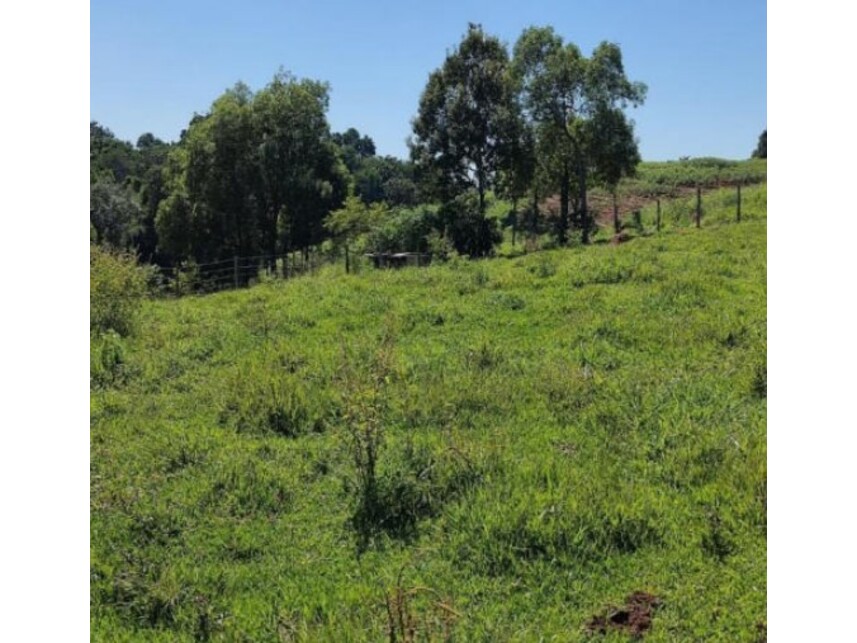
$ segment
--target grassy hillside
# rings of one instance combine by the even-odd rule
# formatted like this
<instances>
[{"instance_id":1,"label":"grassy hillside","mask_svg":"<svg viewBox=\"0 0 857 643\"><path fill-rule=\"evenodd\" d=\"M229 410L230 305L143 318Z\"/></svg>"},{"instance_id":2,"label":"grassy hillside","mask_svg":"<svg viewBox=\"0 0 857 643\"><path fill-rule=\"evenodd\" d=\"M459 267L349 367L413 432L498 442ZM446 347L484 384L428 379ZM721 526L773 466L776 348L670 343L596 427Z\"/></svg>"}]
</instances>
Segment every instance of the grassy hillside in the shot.
<instances>
[{"instance_id":1,"label":"grassy hillside","mask_svg":"<svg viewBox=\"0 0 857 643\"><path fill-rule=\"evenodd\" d=\"M759 640L766 618L766 192L762 186L749 190L747 220L734 225L731 204L710 205L701 231L678 224L617 246L602 244L478 262L459 261L418 269L345 275L342 266L330 266L314 276L202 297L147 302L134 337L93 339L91 408L91 622L94 641L293 640L364 641L403 640L566 641L587 639L628 640L618 608L633 591L657 597L646 640ZM378 461L373 478L366 458Z\"/></svg>"}]
</instances>

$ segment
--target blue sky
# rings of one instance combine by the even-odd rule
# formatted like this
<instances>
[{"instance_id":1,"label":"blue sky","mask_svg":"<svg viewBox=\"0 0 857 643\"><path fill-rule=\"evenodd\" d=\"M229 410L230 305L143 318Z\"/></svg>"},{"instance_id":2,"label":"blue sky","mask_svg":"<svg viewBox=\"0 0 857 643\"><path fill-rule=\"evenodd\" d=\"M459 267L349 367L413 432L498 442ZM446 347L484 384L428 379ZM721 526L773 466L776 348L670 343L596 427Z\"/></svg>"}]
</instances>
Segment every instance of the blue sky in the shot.
<instances>
[{"instance_id":1,"label":"blue sky","mask_svg":"<svg viewBox=\"0 0 857 643\"><path fill-rule=\"evenodd\" d=\"M687 156L748 157L767 122L766 3L760 0L599 0L573 1L437 0L433 2L314 0L237 2L91 0L90 9L90 116L131 142L148 130L164 140L175 140L195 112L205 112L222 91L240 79L254 89L263 88L280 66L296 75L327 81L331 87L329 120L335 132L352 126L373 138L380 154L407 156L406 139L428 74L442 64L446 52L456 46L470 22L476 22L511 46L525 27L551 25L568 41L576 43L587 55L603 39L620 44L629 78L647 83L649 91L645 105L630 112L645 160L664 160Z\"/></svg>"}]
</instances>

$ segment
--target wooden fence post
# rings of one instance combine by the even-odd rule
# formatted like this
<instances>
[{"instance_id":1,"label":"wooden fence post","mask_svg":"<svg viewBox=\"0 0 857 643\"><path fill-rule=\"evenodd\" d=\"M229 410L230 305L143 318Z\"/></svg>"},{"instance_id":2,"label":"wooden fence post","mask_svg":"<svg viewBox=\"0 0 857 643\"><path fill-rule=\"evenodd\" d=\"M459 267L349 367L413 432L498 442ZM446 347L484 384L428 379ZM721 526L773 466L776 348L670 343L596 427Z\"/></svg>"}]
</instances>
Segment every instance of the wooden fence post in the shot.
<instances>
[{"instance_id":1,"label":"wooden fence post","mask_svg":"<svg viewBox=\"0 0 857 643\"><path fill-rule=\"evenodd\" d=\"M618 206L617 195L615 189L612 196L613 206L614 230L616 234L620 234L621 228L618 211Z\"/></svg>"},{"instance_id":2,"label":"wooden fence post","mask_svg":"<svg viewBox=\"0 0 857 643\"><path fill-rule=\"evenodd\" d=\"M660 232L661 226L661 205L659 197L656 201L656 228L658 232Z\"/></svg>"},{"instance_id":3,"label":"wooden fence post","mask_svg":"<svg viewBox=\"0 0 857 643\"><path fill-rule=\"evenodd\" d=\"M233 275L234 287L237 289L239 285L238 268L238 256L233 256Z\"/></svg>"},{"instance_id":4,"label":"wooden fence post","mask_svg":"<svg viewBox=\"0 0 857 643\"><path fill-rule=\"evenodd\" d=\"M702 208L701 199L701 186L697 184L696 214L696 227L700 229L701 223Z\"/></svg>"},{"instance_id":5,"label":"wooden fence post","mask_svg":"<svg viewBox=\"0 0 857 643\"><path fill-rule=\"evenodd\" d=\"M345 246L345 262L346 274L350 274L350 263L349 248L347 244Z\"/></svg>"},{"instance_id":6,"label":"wooden fence post","mask_svg":"<svg viewBox=\"0 0 857 643\"><path fill-rule=\"evenodd\" d=\"M741 185L742 184L738 183L737 188L737 222L741 222Z\"/></svg>"}]
</instances>

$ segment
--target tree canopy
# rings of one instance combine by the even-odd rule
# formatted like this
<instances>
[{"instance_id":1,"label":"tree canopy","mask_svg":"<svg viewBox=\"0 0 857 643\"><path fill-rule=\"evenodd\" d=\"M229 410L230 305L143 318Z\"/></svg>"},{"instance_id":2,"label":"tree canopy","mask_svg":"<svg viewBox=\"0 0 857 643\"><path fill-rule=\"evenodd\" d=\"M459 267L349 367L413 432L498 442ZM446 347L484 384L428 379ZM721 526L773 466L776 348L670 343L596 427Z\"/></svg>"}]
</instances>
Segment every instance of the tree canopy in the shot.
<instances>
[{"instance_id":1,"label":"tree canopy","mask_svg":"<svg viewBox=\"0 0 857 643\"><path fill-rule=\"evenodd\" d=\"M550 160L550 166L543 168L541 180L561 193L561 210L557 233L561 242L565 241L568 226L572 176L576 176L575 219L586 243L592 223L586 202L586 191L590 178L600 179L612 188L622 176L633 172L639 159L632 123L626 119L622 110L626 107L641 105L645 98L646 86L626 78L620 47L612 43L602 41L587 59L573 43L564 43L551 27L532 27L525 30L515 44L511 68L526 120L538 138L537 145Z\"/></svg>"},{"instance_id":2,"label":"tree canopy","mask_svg":"<svg viewBox=\"0 0 857 643\"><path fill-rule=\"evenodd\" d=\"M485 34L480 25L470 24L467 33L454 51L448 55L441 68L432 72L420 100L418 114L413 123L414 137L411 142L412 157L434 181L434 193L446 202L470 188L478 193L480 210L484 211L485 193L497 184L504 154L508 152L510 133L516 114L511 85L507 81L508 53L498 38Z\"/></svg>"},{"instance_id":3,"label":"tree canopy","mask_svg":"<svg viewBox=\"0 0 857 643\"><path fill-rule=\"evenodd\" d=\"M766 143L767 133L765 129L760 136L756 147L751 156L753 158L757 158L766 159L767 157Z\"/></svg>"},{"instance_id":4,"label":"tree canopy","mask_svg":"<svg viewBox=\"0 0 857 643\"><path fill-rule=\"evenodd\" d=\"M234 255L275 254L316 244L324 238L323 216L343 202L347 187L347 170L340 159L327 124L328 86L313 80L300 80L280 71L264 89L255 94L245 85L239 83L218 98L206 116L191 122L181 144L171 156L165 170L171 194L159 210L157 227L161 246L174 256L191 256L202 260Z\"/></svg>"},{"instance_id":5,"label":"tree canopy","mask_svg":"<svg viewBox=\"0 0 857 643\"><path fill-rule=\"evenodd\" d=\"M414 248L451 244L460 252L475 256L489 255L500 238L496 212L487 217L487 201L493 195L511 200L512 209L505 220L517 225L518 202L531 203L528 230L537 230L540 198L560 194L560 217L552 219L558 242L566 243L570 228L577 227L586 243L593 223L587 207L587 188L600 184L614 191L621 178L633 174L640 158L633 124L624 109L642 104L647 87L626 78L620 48L604 41L587 57L547 26L524 29L511 53L503 42L471 23L460 41L431 74L420 98L409 145L410 161L378 155L374 140L354 127L331 133L327 118L330 90L326 83L279 72L258 92L239 82L216 99L206 113L194 115L176 143L166 143L149 132L139 136L135 144L118 139L108 128L94 121L90 123L91 230L94 241L135 250L141 259L170 266L188 259L201 263L237 256L274 256L333 240L333 248L356 235L375 235L386 248L398 241ZM765 132L753 156L766 155ZM392 231L398 225L408 228L406 235Z\"/></svg>"}]
</instances>

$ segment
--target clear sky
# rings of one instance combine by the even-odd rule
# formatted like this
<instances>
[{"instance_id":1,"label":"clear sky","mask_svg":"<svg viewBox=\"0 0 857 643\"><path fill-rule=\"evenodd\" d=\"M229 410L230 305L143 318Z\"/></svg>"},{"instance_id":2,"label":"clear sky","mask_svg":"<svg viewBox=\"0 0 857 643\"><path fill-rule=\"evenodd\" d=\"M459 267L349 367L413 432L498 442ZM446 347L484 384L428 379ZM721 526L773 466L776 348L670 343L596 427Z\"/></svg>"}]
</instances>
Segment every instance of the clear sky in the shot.
<instances>
[{"instance_id":1,"label":"clear sky","mask_svg":"<svg viewBox=\"0 0 857 643\"><path fill-rule=\"evenodd\" d=\"M481 23L486 32L499 36L511 48L524 27L551 25L567 41L575 42L587 56L602 39L620 44L628 77L648 84L648 97L644 106L631 111L644 160L664 160L687 156L748 157L767 123L766 3L762 0L437 0L425 3L385 0L261 0L242 3L190 0L92 0L90 7L90 116L132 143L147 130L165 140L176 140L194 112L205 113L216 96L239 80L259 90L281 66L297 76L326 81L331 85L329 120L334 132L353 127L373 138L380 154L407 156L406 137L429 73L441 65L446 52L457 45L470 22Z\"/></svg>"}]
</instances>

